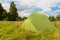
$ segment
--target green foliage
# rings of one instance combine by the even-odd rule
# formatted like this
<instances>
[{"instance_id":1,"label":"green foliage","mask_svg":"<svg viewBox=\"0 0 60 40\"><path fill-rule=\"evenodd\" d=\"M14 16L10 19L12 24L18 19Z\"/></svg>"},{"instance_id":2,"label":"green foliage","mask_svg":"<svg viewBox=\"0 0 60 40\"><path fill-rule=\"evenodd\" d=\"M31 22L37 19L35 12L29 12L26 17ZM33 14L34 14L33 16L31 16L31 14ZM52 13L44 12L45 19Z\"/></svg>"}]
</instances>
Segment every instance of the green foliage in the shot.
<instances>
[{"instance_id":1,"label":"green foliage","mask_svg":"<svg viewBox=\"0 0 60 40\"><path fill-rule=\"evenodd\" d=\"M17 17L16 21L24 21L22 19L24 18L20 17Z\"/></svg>"},{"instance_id":2,"label":"green foliage","mask_svg":"<svg viewBox=\"0 0 60 40\"><path fill-rule=\"evenodd\" d=\"M7 16L7 11L4 9L3 8L1 2L0 4L0 20L4 20Z\"/></svg>"},{"instance_id":3,"label":"green foliage","mask_svg":"<svg viewBox=\"0 0 60 40\"><path fill-rule=\"evenodd\" d=\"M60 15L59 13L56 17L56 19L60 21Z\"/></svg>"},{"instance_id":4,"label":"green foliage","mask_svg":"<svg viewBox=\"0 0 60 40\"><path fill-rule=\"evenodd\" d=\"M27 19L27 17L23 17L23 20Z\"/></svg>"},{"instance_id":5,"label":"green foliage","mask_svg":"<svg viewBox=\"0 0 60 40\"><path fill-rule=\"evenodd\" d=\"M11 2L8 14L7 11L3 8L1 2L0 5L0 21L24 21L24 20L28 18L26 17L22 17L24 18L20 17L19 18L19 14L18 16L16 5L15 6L14 2Z\"/></svg>"},{"instance_id":6,"label":"green foliage","mask_svg":"<svg viewBox=\"0 0 60 40\"><path fill-rule=\"evenodd\" d=\"M18 17L17 16L16 21L24 21L28 18L26 17L22 17L24 18L20 17Z\"/></svg>"},{"instance_id":7,"label":"green foliage","mask_svg":"<svg viewBox=\"0 0 60 40\"><path fill-rule=\"evenodd\" d=\"M57 19L53 16L50 16L48 17L50 21L55 21Z\"/></svg>"},{"instance_id":8,"label":"green foliage","mask_svg":"<svg viewBox=\"0 0 60 40\"><path fill-rule=\"evenodd\" d=\"M16 21L17 16L18 18L17 8L15 6L14 2L11 2L9 11L8 15L9 15L8 19L9 17L9 21Z\"/></svg>"}]
</instances>

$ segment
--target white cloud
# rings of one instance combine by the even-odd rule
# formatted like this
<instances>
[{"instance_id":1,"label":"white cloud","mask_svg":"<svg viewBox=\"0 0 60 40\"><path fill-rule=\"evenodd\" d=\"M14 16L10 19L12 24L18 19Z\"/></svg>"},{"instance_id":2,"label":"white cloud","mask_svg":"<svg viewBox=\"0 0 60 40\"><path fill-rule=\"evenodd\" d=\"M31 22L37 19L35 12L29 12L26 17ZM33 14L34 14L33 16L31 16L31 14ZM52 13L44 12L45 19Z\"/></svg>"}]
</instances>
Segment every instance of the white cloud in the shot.
<instances>
[{"instance_id":1,"label":"white cloud","mask_svg":"<svg viewBox=\"0 0 60 40\"><path fill-rule=\"evenodd\" d=\"M30 15L32 13L29 13L25 11L21 11L17 13L19 13L19 16L23 17L26 16L26 17Z\"/></svg>"},{"instance_id":2,"label":"white cloud","mask_svg":"<svg viewBox=\"0 0 60 40\"><path fill-rule=\"evenodd\" d=\"M39 7L43 9L45 9L50 7L55 4L59 2L60 0L29 0L31 1L27 0L21 0L19 1L20 5L27 5L27 7L33 6L34 4L34 7Z\"/></svg>"},{"instance_id":3,"label":"white cloud","mask_svg":"<svg viewBox=\"0 0 60 40\"><path fill-rule=\"evenodd\" d=\"M60 5L57 7L60 8Z\"/></svg>"},{"instance_id":4,"label":"white cloud","mask_svg":"<svg viewBox=\"0 0 60 40\"><path fill-rule=\"evenodd\" d=\"M38 8L42 8L44 10L39 12L44 12L42 13L47 12L51 14L52 13L53 15L51 8L49 7L55 6L59 1L60 3L60 0L9 0L10 1L18 1L14 3L16 4L20 4L16 6L19 7L17 8L23 11L19 11L19 15L25 16L31 13L28 13L28 10L31 10L37 7ZM7 11L9 7L9 4L6 3L6 1L9 1L7 0L5 0L5 4L4 2L3 5L3 6ZM60 9L60 6L58 6L59 7ZM21 8L20 9L20 7L21 7ZM21 14L20 15L20 13L21 13Z\"/></svg>"},{"instance_id":5,"label":"white cloud","mask_svg":"<svg viewBox=\"0 0 60 40\"><path fill-rule=\"evenodd\" d=\"M44 10L39 12L43 12L42 13L46 12L50 13L51 16L53 13L51 14L52 11L50 7L55 6L59 1L60 3L60 0L29 0L31 1L27 0L21 0L19 1L20 5L25 5L29 8L31 7L35 7L42 8ZM30 10L32 9L28 9ZM20 4L20 2L21 2L21 3Z\"/></svg>"},{"instance_id":6,"label":"white cloud","mask_svg":"<svg viewBox=\"0 0 60 40\"><path fill-rule=\"evenodd\" d=\"M58 16L56 15L60 14L60 10L57 10L51 14L55 15L53 16Z\"/></svg>"},{"instance_id":7,"label":"white cloud","mask_svg":"<svg viewBox=\"0 0 60 40\"><path fill-rule=\"evenodd\" d=\"M28 7L38 7L44 9L46 9L50 7L59 2L60 2L60 0L5 0L5 2L8 1L17 1L16 4L19 4L22 6L24 6L24 5ZM18 5L18 6L19 6L20 5Z\"/></svg>"},{"instance_id":8,"label":"white cloud","mask_svg":"<svg viewBox=\"0 0 60 40\"><path fill-rule=\"evenodd\" d=\"M2 3L2 5L4 8L5 9L8 11L9 11L9 6L11 5Z\"/></svg>"},{"instance_id":9,"label":"white cloud","mask_svg":"<svg viewBox=\"0 0 60 40\"><path fill-rule=\"evenodd\" d=\"M48 12L52 11L51 8L47 8L42 11L43 12Z\"/></svg>"}]
</instances>

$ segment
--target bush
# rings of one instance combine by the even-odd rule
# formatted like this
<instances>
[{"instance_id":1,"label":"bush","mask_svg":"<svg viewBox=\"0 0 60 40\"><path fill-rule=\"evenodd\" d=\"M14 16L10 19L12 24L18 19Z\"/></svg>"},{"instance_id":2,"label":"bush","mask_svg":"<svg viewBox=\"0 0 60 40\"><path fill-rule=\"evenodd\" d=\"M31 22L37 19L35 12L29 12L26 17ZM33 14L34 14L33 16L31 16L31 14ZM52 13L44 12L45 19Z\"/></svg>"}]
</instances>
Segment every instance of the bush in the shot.
<instances>
[{"instance_id":1,"label":"bush","mask_svg":"<svg viewBox=\"0 0 60 40\"><path fill-rule=\"evenodd\" d=\"M56 20L54 16L49 16L49 20L51 21L55 21Z\"/></svg>"}]
</instances>

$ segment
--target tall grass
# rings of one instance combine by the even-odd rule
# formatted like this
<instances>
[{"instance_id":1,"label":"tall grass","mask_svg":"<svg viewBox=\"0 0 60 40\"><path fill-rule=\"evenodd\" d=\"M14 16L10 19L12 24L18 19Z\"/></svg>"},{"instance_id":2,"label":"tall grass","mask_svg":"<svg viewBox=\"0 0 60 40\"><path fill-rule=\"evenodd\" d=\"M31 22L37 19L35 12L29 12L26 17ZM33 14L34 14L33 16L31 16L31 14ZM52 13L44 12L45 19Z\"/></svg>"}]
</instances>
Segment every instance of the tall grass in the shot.
<instances>
[{"instance_id":1,"label":"tall grass","mask_svg":"<svg viewBox=\"0 0 60 40\"><path fill-rule=\"evenodd\" d=\"M45 32L39 31L36 32L25 30L20 27L22 23L23 22L17 22L19 21L15 22L11 22L3 21L5 22L0 21L0 40L60 40L60 34L58 30L54 31Z\"/></svg>"}]
</instances>

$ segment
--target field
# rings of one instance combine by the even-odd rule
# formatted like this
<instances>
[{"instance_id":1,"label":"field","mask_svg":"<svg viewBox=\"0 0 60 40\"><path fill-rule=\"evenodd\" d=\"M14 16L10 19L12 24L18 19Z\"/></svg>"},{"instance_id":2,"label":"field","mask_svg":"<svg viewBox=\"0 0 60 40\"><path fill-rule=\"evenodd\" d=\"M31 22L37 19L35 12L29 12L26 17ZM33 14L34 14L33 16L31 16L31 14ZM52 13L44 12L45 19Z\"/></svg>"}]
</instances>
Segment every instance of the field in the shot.
<instances>
[{"instance_id":1,"label":"field","mask_svg":"<svg viewBox=\"0 0 60 40\"><path fill-rule=\"evenodd\" d=\"M44 15L43 14L39 14L39 13L34 13L30 15L30 17L26 21L0 21L0 40L60 40L60 31L59 30L60 30L60 22L59 21L55 21L55 22L50 22L47 17ZM53 25L53 24L55 24ZM55 25L55 26L54 26Z\"/></svg>"},{"instance_id":2,"label":"field","mask_svg":"<svg viewBox=\"0 0 60 40\"><path fill-rule=\"evenodd\" d=\"M60 32L56 31L57 32L34 32L26 30L25 30L20 27L23 22L17 21L13 22L15 21L9 21L11 22L7 21L0 21L0 40L60 40ZM60 25L59 23L59 27L57 27L59 30ZM56 25L55 22L54 24Z\"/></svg>"},{"instance_id":3,"label":"field","mask_svg":"<svg viewBox=\"0 0 60 40\"><path fill-rule=\"evenodd\" d=\"M3 21L2 23L0 20L0 40L9 40L11 38L18 36L18 32L19 34L18 30L21 28L19 28L21 24L21 22L11 22L13 21L10 22L6 21L8 22Z\"/></svg>"}]
</instances>

